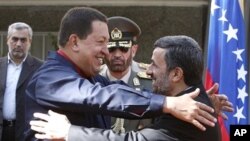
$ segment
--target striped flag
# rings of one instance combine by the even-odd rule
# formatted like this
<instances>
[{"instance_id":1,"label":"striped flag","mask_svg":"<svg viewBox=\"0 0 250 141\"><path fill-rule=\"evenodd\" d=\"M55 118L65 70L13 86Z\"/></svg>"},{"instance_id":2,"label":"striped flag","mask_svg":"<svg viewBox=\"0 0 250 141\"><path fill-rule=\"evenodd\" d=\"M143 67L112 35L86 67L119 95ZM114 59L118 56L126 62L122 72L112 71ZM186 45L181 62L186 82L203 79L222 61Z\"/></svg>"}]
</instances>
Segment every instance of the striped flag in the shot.
<instances>
[{"instance_id":1,"label":"striped flag","mask_svg":"<svg viewBox=\"0 0 250 141\"><path fill-rule=\"evenodd\" d=\"M208 50L206 75L206 79L205 84L207 89L210 87L216 82L220 84L219 93L226 94L234 106L234 113L226 113L229 119L224 121L220 116L218 120L221 126L222 141L229 141L229 129L230 125L235 124L248 124L248 104L249 100L248 83L248 68L246 44L246 32L243 14L238 0L212 0L211 2L209 30L208 43Z\"/></svg>"}]
</instances>

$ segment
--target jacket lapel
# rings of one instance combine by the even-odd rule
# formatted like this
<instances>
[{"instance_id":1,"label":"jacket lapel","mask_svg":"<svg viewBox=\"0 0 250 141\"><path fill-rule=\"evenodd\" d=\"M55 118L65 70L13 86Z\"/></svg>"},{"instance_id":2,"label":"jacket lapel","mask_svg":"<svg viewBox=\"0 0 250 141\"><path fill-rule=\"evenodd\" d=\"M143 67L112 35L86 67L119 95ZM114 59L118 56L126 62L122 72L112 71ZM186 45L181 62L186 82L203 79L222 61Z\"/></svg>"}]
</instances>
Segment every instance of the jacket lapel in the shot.
<instances>
[{"instance_id":1,"label":"jacket lapel","mask_svg":"<svg viewBox=\"0 0 250 141\"><path fill-rule=\"evenodd\" d=\"M29 54L23 64L21 73L19 79L17 86L17 90L27 78L33 70L34 64L34 63L32 58Z\"/></svg>"}]
</instances>

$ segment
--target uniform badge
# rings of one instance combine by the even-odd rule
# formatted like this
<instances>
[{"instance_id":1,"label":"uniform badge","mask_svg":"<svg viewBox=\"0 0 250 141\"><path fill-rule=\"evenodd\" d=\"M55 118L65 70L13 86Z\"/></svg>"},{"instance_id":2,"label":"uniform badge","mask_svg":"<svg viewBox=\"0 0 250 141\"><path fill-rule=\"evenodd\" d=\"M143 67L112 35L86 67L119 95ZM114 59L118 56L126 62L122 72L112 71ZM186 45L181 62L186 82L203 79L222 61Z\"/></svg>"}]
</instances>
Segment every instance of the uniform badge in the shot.
<instances>
[{"instance_id":1,"label":"uniform badge","mask_svg":"<svg viewBox=\"0 0 250 141\"><path fill-rule=\"evenodd\" d=\"M111 39L114 40L120 40L122 37L122 33L118 28L114 28L111 32Z\"/></svg>"},{"instance_id":2,"label":"uniform badge","mask_svg":"<svg viewBox=\"0 0 250 141\"><path fill-rule=\"evenodd\" d=\"M136 76L134 79L133 77L133 82L135 86L139 86L140 84L140 82L138 78Z\"/></svg>"}]
</instances>

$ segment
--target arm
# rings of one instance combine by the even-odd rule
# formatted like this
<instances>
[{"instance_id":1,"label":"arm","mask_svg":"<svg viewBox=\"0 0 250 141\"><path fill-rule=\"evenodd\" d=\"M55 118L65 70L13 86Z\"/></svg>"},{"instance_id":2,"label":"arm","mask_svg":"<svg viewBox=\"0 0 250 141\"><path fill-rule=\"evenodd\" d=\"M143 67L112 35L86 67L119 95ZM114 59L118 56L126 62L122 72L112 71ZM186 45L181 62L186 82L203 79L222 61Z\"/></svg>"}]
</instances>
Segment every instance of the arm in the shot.
<instances>
[{"instance_id":1,"label":"arm","mask_svg":"<svg viewBox=\"0 0 250 141\"><path fill-rule=\"evenodd\" d=\"M145 128L141 130L136 132L134 131L128 132L124 134L117 134L112 131L113 130L108 130L93 128L89 128L71 125L65 116L60 114L55 113L49 110L48 115L46 114L35 113L34 116L37 118L43 119L43 121L31 121L30 123L31 125L31 129L36 131L38 132L35 136L36 138L41 139L54 139L64 141L64 140L71 141L76 141L74 140L83 141L117 141L148 141L148 140L152 141L157 140L157 141L162 140L166 141L166 140L170 141L174 137L170 137L161 130L165 130L163 129L159 129Z\"/></svg>"},{"instance_id":2,"label":"arm","mask_svg":"<svg viewBox=\"0 0 250 141\"><path fill-rule=\"evenodd\" d=\"M115 84L104 86L100 83L92 84L86 79L80 77L77 73L73 73L68 70L64 70L63 74L57 73L66 68L51 67L49 71L42 71L37 74L31 82L27 89L27 96L34 100L41 105L55 109L59 108L65 110L72 111L73 108L75 112L86 112L99 113L126 118L143 117L148 117L157 116L163 113L170 113L180 119L191 123L202 130L206 129L201 123L211 126L213 126L216 119L209 114L213 109L199 102L194 101L193 98L199 94L198 90L190 94L179 97L167 97L144 91L137 91L130 87L119 84Z\"/></svg>"},{"instance_id":3,"label":"arm","mask_svg":"<svg viewBox=\"0 0 250 141\"><path fill-rule=\"evenodd\" d=\"M31 82L27 89L27 95L30 99L34 99L40 105L48 107L52 109L62 109L68 111L72 111L73 108L75 112L89 112L108 115L112 116L121 117L133 118L150 117L158 116L162 114L162 106L165 100L165 96L155 95L149 92L141 92L134 90L134 89L124 85L121 81L117 84L112 84L105 86L103 84L99 83L92 84L89 80L82 78L76 74L75 75L64 73L64 76L57 76L56 72L49 75L45 73L39 75L40 78L31 81Z\"/></svg>"},{"instance_id":4,"label":"arm","mask_svg":"<svg viewBox=\"0 0 250 141\"><path fill-rule=\"evenodd\" d=\"M62 134L64 138L65 137L66 137L65 133L69 133L68 132L70 125L67 119L65 123L66 116L54 113L51 111L49 111L49 115L44 114L40 113L35 113L34 116L36 118L44 120L45 121L38 121L34 120L29 123L33 126L31 126L31 129L41 133L36 135L37 138L52 139L62 138ZM170 113L183 120L191 123L197 127L202 130L203 130L207 129L198 121L202 121L202 123L205 123L210 126L214 126L214 123L209 123L209 121L205 122L207 120L202 116L208 116L206 115L200 115L194 112L202 113L206 113L201 110L197 109L195 110L191 108L192 109L188 108L194 103L192 101L185 104L187 101L185 97L193 96L197 96L197 93L192 93L177 97L173 97L172 100L176 99L177 102L174 102L169 98L168 103L169 101L168 105L174 104L172 105L172 110L170 110ZM178 105L182 107L183 106L186 108L180 109L179 109ZM177 104L177 106L173 106L176 104ZM168 108L171 109L171 106ZM202 108L202 105L198 105L201 106ZM206 120L204 121L201 120ZM66 129L64 130L61 129Z\"/></svg>"},{"instance_id":5,"label":"arm","mask_svg":"<svg viewBox=\"0 0 250 141\"><path fill-rule=\"evenodd\" d=\"M115 133L111 130L107 130L95 128L90 128L82 127L71 125L68 136L67 141L77 141L75 140L82 141L177 141L178 139L173 137L166 134L166 130L165 129L161 129L145 128L141 130L137 131L133 131L127 132L123 134L117 134Z\"/></svg>"}]
</instances>

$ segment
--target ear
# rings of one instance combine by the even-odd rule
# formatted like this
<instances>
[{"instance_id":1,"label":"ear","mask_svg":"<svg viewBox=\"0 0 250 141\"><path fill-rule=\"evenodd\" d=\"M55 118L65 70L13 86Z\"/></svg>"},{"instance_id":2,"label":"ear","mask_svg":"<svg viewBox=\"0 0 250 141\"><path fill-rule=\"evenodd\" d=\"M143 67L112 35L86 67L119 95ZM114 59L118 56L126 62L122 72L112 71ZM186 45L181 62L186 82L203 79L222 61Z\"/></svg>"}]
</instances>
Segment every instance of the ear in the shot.
<instances>
[{"instance_id":1,"label":"ear","mask_svg":"<svg viewBox=\"0 0 250 141\"><path fill-rule=\"evenodd\" d=\"M182 81L184 76L183 75L183 70L179 67L177 67L170 72L171 74L170 73L171 77L171 78L173 82L177 82Z\"/></svg>"},{"instance_id":2,"label":"ear","mask_svg":"<svg viewBox=\"0 0 250 141\"><path fill-rule=\"evenodd\" d=\"M137 43L136 45L135 43L134 46L133 44L131 48L132 50L132 58L133 56L133 59L136 54L138 47Z\"/></svg>"},{"instance_id":3,"label":"ear","mask_svg":"<svg viewBox=\"0 0 250 141\"><path fill-rule=\"evenodd\" d=\"M79 46L78 45L79 39L77 35L75 34L71 34L69 38L69 44L70 48L74 51L79 51Z\"/></svg>"}]
</instances>

